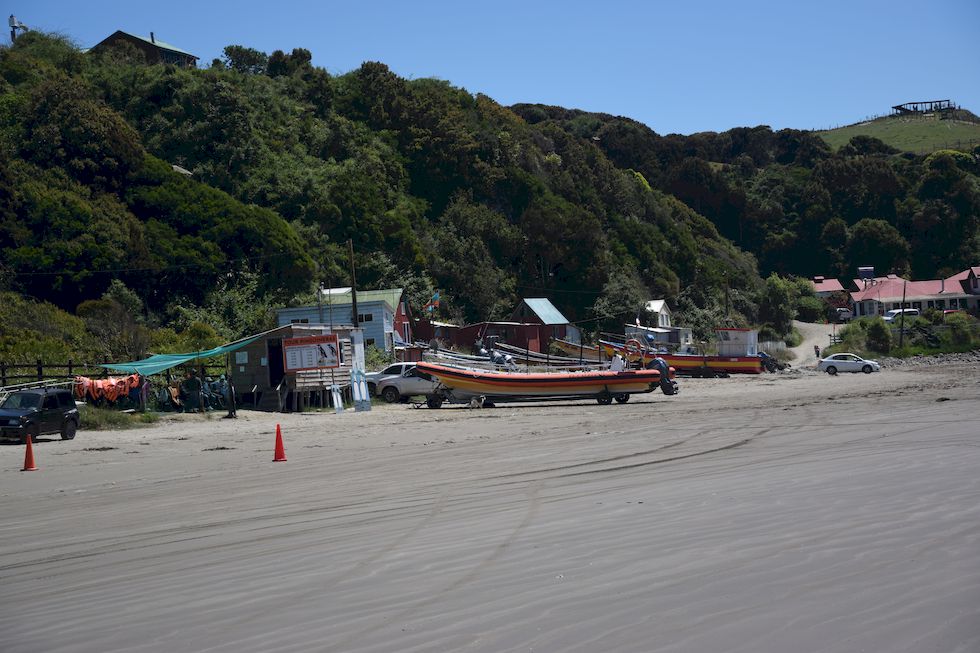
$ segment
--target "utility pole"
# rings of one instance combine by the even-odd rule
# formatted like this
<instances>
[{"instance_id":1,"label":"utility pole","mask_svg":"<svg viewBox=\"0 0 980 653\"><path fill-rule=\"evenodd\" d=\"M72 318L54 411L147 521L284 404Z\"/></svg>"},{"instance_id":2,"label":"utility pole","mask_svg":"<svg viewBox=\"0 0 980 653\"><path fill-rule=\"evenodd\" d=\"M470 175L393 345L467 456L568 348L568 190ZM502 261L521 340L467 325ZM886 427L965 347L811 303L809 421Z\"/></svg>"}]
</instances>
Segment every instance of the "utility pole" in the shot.
<instances>
[{"instance_id":1,"label":"utility pole","mask_svg":"<svg viewBox=\"0 0 980 653\"><path fill-rule=\"evenodd\" d=\"M907 281L903 281L903 293L901 306L902 310L900 314L900 327L899 346L900 350L903 346L904 338L904 324L906 292Z\"/></svg>"},{"instance_id":2,"label":"utility pole","mask_svg":"<svg viewBox=\"0 0 980 653\"><path fill-rule=\"evenodd\" d=\"M357 306L356 280L353 250L352 239L348 239L349 258L352 295L352 323L355 328L359 326Z\"/></svg>"},{"instance_id":3,"label":"utility pole","mask_svg":"<svg viewBox=\"0 0 980 653\"><path fill-rule=\"evenodd\" d=\"M17 31L18 29L24 32L29 31L27 26L19 22L14 15L10 15L8 22L10 29L10 35L11 43L15 43L14 42L17 36Z\"/></svg>"},{"instance_id":4,"label":"utility pole","mask_svg":"<svg viewBox=\"0 0 980 653\"><path fill-rule=\"evenodd\" d=\"M317 294L317 302L319 323L322 325L324 321L323 318L322 297L324 289L323 283L321 281L318 285Z\"/></svg>"}]
</instances>

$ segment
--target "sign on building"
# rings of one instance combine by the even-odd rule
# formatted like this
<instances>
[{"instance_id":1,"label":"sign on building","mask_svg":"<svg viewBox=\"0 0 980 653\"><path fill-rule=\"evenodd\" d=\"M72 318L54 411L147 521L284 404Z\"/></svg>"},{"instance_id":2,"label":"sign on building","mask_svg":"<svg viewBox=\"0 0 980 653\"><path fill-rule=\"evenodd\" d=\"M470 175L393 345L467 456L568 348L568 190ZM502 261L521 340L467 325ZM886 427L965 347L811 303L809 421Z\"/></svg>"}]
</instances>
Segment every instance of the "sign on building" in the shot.
<instances>
[{"instance_id":1,"label":"sign on building","mask_svg":"<svg viewBox=\"0 0 980 653\"><path fill-rule=\"evenodd\" d=\"M281 342L283 346L284 369L285 373L294 373L299 371L310 370L336 368L341 365L338 337L335 333L330 335L314 336L285 339Z\"/></svg>"}]
</instances>

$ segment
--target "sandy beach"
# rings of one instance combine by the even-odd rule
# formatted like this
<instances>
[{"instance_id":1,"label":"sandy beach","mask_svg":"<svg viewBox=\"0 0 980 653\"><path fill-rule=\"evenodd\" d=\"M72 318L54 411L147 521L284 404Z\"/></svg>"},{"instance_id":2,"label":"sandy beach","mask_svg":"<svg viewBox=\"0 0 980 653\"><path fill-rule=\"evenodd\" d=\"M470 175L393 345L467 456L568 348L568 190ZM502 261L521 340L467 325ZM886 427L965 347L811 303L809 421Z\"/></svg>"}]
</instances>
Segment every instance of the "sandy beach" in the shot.
<instances>
[{"instance_id":1,"label":"sandy beach","mask_svg":"<svg viewBox=\"0 0 980 653\"><path fill-rule=\"evenodd\" d=\"M729 652L980 651L980 373L973 364L832 377L807 371L713 380L681 380L680 396L638 395L622 406L579 401L433 410L401 404L377 406L369 413L264 414L241 410L239 420L174 414L147 428L110 432L80 432L74 441L44 438L33 447L39 472L22 472L24 445L0 445L0 650L7 652L342 651ZM288 461L272 463L276 423L281 425Z\"/></svg>"}]
</instances>

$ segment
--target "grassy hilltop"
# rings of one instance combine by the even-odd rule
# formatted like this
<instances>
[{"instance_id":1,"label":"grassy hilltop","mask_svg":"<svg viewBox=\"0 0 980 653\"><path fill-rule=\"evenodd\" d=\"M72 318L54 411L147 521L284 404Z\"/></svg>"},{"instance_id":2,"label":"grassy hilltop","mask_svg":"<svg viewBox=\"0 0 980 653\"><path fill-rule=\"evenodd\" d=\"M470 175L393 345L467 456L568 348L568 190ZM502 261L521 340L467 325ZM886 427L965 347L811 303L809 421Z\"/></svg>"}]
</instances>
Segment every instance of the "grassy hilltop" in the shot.
<instances>
[{"instance_id":1,"label":"grassy hilltop","mask_svg":"<svg viewBox=\"0 0 980 653\"><path fill-rule=\"evenodd\" d=\"M938 114L930 116L890 116L835 129L816 132L835 150L847 144L855 136L867 136L875 138L898 150L923 154L942 149L971 149L976 145L980 145L980 118L967 111L958 111L955 119L941 120Z\"/></svg>"}]
</instances>

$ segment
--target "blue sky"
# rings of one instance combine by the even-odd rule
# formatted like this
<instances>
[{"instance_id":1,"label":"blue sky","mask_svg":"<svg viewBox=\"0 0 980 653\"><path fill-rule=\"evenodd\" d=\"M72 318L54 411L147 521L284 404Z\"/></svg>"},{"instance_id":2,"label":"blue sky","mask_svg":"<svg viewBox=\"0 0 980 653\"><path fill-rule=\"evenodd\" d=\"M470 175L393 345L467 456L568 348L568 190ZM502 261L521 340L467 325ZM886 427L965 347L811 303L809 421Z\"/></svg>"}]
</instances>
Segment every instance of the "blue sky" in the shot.
<instances>
[{"instance_id":1,"label":"blue sky","mask_svg":"<svg viewBox=\"0 0 980 653\"><path fill-rule=\"evenodd\" d=\"M416 1L323 2L185 1L166 2L11 0L8 11L31 28L66 34L82 47L91 46L118 29L163 40L201 57L203 67L232 43L267 51L305 47L313 53L313 62L334 74L349 72L365 61L380 61L405 78L437 77L474 93L483 93L503 104L542 103L631 117L662 133L688 133L764 124L777 128L817 129L852 123L906 101L949 99L980 114L980 0L805 1L697 0L518 2Z\"/></svg>"}]
</instances>

